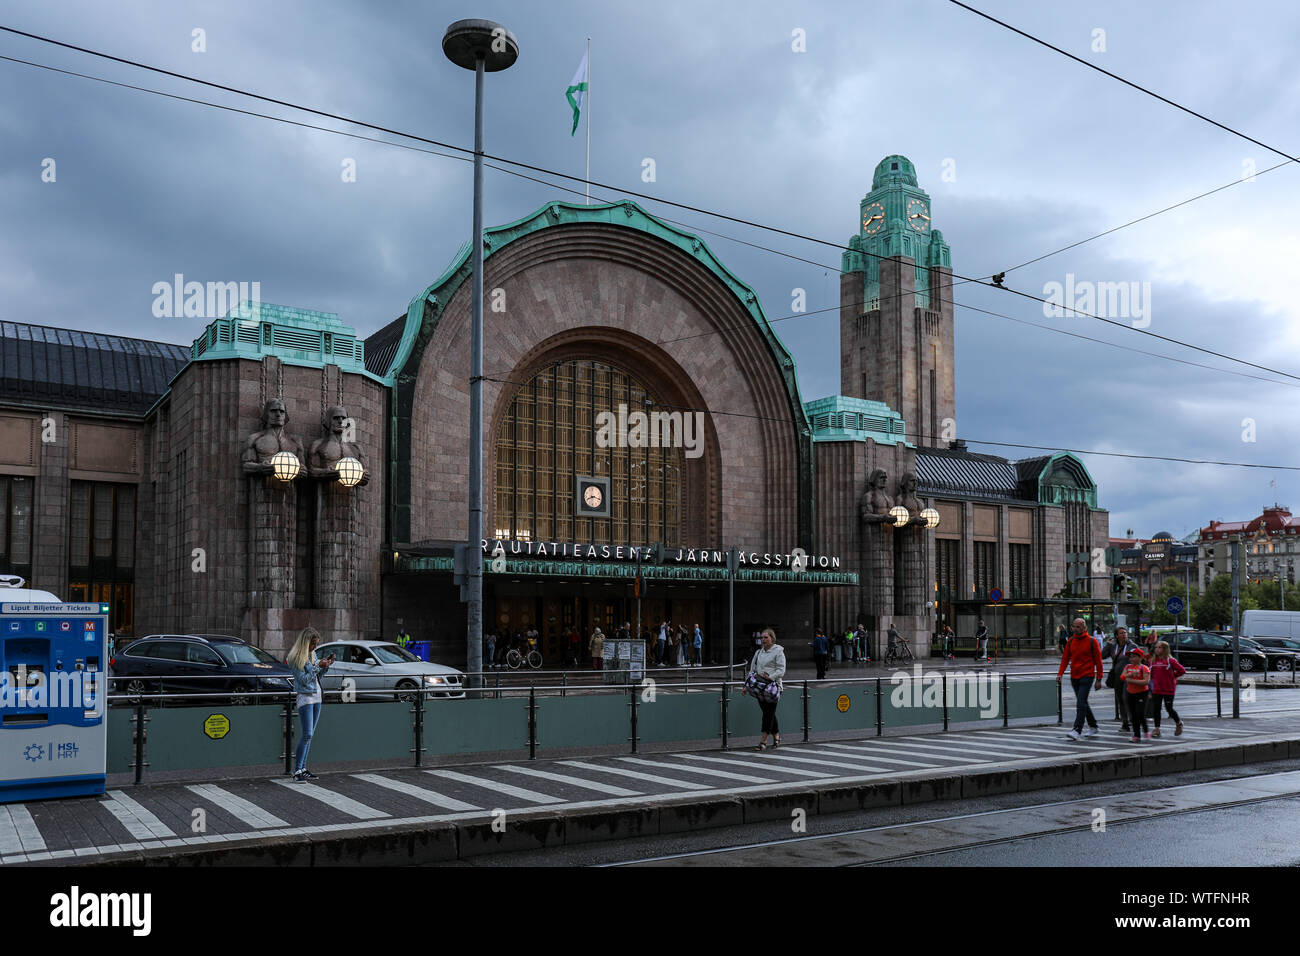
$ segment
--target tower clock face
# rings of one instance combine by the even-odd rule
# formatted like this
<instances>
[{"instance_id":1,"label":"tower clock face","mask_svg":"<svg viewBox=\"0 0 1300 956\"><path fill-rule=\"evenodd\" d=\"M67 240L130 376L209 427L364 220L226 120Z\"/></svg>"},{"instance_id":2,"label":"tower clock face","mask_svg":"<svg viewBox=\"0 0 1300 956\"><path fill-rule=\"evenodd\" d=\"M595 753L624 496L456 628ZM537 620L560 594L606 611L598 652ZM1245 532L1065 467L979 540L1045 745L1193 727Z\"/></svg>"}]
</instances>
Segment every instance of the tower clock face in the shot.
<instances>
[{"instance_id":1,"label":"tower clock face","mask_svg":"<svg viewBox=\"0 0 1300 956\"><path fill-rule=\"evenodd\" d=\"M584 491L584 500L588 506L593 509L598 509L602 506L603 498L602 489L597 485L589 485Z\"/></svg>"},{"instance_id":2,"label":"tower clock face","mask_svg":"<svg viewBox=\"0 0 1300 956\"><path fill-rule=\"evenodd\" d=\"M876 234L882 229L885 223L885 212L881 203L873 202L866 207L863 212L862 225L863 231L868 234Z\"/></svg>"},{"instance_id":3,"label":"tower clock face","mask_svg":"<svg viewBox=\"0 0 1300 956\"><path fill-rule=\"evenodd\" d=\"M919 199L910 199L907 206L907 214L908 224L916 231L923 232L928 230L930 223L929 211L925 202Z\"/></svg>"}]
</instances>

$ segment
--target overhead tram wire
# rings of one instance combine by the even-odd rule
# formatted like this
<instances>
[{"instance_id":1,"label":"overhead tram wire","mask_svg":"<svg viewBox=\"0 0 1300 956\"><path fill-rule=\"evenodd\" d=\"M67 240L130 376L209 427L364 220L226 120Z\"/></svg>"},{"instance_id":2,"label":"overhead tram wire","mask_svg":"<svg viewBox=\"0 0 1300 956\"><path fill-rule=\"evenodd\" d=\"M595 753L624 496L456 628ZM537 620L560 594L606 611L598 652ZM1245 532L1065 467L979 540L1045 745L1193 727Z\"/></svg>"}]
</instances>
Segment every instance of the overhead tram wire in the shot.
<instances>
[{"instance_id":1,"label":"overhead tram wire","mask_svg":"<svg viewBox=\"0 0 1300 956\"><path fill-rule=\"evenodd\" d=\"M1187 458L1175 456L1146 455L1122 452L1112 452L1025 443L1004 442L968 437L961 439L969 444L974 444L1052 452L1067 452L1075 454L1142 460L1275 470L1300 471L1300 465L1293 466ZM794 425L789 418L759 415L751 413L700 409L656 402L650 406L653 410L701 414L770 422L786 425ZM528 385L527 381L484 375L484 380L497 383L522 387ZM910 441L919 444L926 441L938 441L946 444L948 440L942 436L914 435L905 437ZM931 445L926 447L940 448L944 445Z\"/></svg>"},{"instance_id":2,"label":"overhead tram wire","mask_svg":"<svg viewBox=\"0 0 1300 956\"><path fill-rule=\"evenodd\" d=\"M308 113L336 120L387 134L394 135L461 153L473 155L473 151L467 148L346 117L341 115L302 106L286 101L153 66L115 56L2 25L0 30L64 48L138 68L184 80ZM484 153L484 158L572 181L578 182L659 203L716 218L833 248L840 251L848 249L844 245L721 213L608 184L592 182L583 178L506 158ZM1179 340L1113 320L1075 309L1069 309L1073 314L1108 323L1127 330L1159 339L1170 343L1274 374L1300 381L1300 375L1292 374ZM954 272L954 278L1007 292L1045 304L1058 305L1045 299L1004 286L973 277L963 276ZM858 250L864 255L883 260L893 258L862 250ZM304 126L308 125L289 120L282 120L296 125ZM71 72L52 67L44 67L59 72ZM185 97L176 96L173 98L198 102ZM159 92L136 87L130 87L149 92ZM967 8L983 16L986 16L973 8ZM26 61L16 61L33 65L44 66L40 64L31 64ZM1273 152L1281 152L1268 147ZM205 103L203 105L219 105ZM1288 154L1280 153L1289 158ZM168 96L172 94L159 93ZM235 112L249 112L239 110ZM117 84L125 86L130 84Z\"/></svg>"},{"instance_id":3,"label":"overhead tram wire","mask_svg":"<svg viewBox=\"0 0 1300 956\"><path fill-rule=\"evenodd\" d=\"M991 15L958 0L948 0L953 4L1091 69L1217 128L1294 162L1300 162L1300 158L1251 136L1164 96L1052 44Z\"/></svg>"},{"instance_id":4,"label":"overhead tram wire","mask_svg":"<svg viewBox=\"0 0 1300 956\"><path fill-rule=\"evenodd\" d=\"M304 122L157 90L12 57L0 55L0 61L6 61L199 105L313 130L471 163L472 158ZM954 306L999 317L1108 346L1195 367L1292 387L1300 387L1231 369L1220 368L1134 348L1023 320L1001 313L974 307L954 300ZM690 224L660 216L666 222L784 257L828 271L839 268ZM554 189L582 196L578 190L489 163L488 168ZM692 338L716 334L732 329L748 328L748 325L739 325L658 341L661 345ZM770 319L768 324L839 310L839 305ZM911 293L900 293L880 298L882 303Z\"/></svg>"}]
</instances>

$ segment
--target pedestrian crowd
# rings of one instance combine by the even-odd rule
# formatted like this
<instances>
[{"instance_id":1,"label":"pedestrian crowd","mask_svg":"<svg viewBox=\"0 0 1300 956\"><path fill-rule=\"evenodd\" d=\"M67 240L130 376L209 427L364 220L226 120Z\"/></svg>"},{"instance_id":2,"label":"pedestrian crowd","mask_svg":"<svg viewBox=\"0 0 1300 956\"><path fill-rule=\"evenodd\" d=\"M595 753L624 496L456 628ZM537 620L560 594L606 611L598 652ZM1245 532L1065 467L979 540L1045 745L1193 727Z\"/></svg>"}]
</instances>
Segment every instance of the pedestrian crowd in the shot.
<instances>
[{"instance_id":1,"label":"pedestrian crowd","mask_svg":"<svg viewBox=\"0 0 1300 956\"><path fill-rule=\"evenodd\" d=\"M1175 725L1174 735L1182 735L1183 724L1174 706L1177 681L1187 671L1172 655L1168 642L1156 640L1153 633L1145 648L1131 640L1126 628L1118 627L1113 636L1104 640L1100 630L1090 635L1084 620L1078 618L1073 622L1071 634L1064 644L1057 679L1059 684L1068 666L1075 702L1075 716L1069 738L1074 740L1099 734L1099 726L1088 700L1091 690L1100 690L1103 682L1113 690L1116 718L1122 725L1120 733L1130 735L1131 742L1160 737L1162 708Z\"/></svg>"}]
</instances>

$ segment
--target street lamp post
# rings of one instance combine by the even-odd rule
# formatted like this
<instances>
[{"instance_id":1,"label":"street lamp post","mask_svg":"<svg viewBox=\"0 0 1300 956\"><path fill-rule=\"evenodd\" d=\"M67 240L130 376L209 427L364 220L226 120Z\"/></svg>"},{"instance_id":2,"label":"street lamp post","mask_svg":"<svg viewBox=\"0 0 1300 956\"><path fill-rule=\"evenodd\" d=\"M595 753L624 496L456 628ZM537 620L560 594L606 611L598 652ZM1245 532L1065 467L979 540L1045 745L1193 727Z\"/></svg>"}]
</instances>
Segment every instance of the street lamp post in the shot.
<instances>
[{"instance_id":1,"label":"street lamp post","mask_svg":"<svg viewBox=\"0 0 1300 956\"><path fill-rule=\"evenodd\" d=\"M483 445L482 436L483 310L482 160L483 156L483 81L485 73L506 70L517 60L519 49L514 37L503 25L487 20L468 19L455 22L447 28L442 42L443 52L453 64L475 72L475 133L473 171L473 262L470 400L469 521L467 558L468 609L467 614L467 668L471 688L481 686L482 656L482 589L483 563L480 545L482 538L482 491Z\"/></svg>"}]
</instances>

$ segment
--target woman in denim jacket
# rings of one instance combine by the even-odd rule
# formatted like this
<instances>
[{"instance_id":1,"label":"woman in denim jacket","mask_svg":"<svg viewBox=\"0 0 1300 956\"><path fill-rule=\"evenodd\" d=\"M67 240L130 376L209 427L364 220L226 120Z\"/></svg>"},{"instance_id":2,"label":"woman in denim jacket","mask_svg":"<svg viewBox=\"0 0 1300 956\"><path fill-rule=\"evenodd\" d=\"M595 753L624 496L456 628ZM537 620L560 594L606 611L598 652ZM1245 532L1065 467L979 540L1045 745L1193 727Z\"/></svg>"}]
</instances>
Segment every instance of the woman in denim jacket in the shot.
<instances>
[{"instance_id":1,"label":"woman in denim jacket","mask_svg":"<svg viewBox=\"0 0 1300 956\"><path fill-rule=\"evenodd\" d=\"M320 661L316 660L315 650L320 640L320 635L313 627L302 629L285 662L294 671L294 689L297 696L296 704L302 727L302 734L295 751L295 770L293 777L297 781L318 779L306 769L307 756L315 729L318 723L322 706L322 695L319 678L334 661L334 654Z\"/></svg>"}]
</instances>

